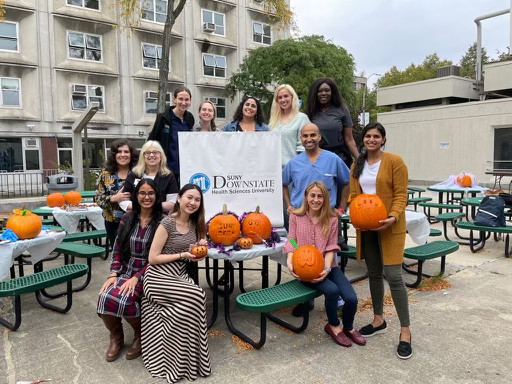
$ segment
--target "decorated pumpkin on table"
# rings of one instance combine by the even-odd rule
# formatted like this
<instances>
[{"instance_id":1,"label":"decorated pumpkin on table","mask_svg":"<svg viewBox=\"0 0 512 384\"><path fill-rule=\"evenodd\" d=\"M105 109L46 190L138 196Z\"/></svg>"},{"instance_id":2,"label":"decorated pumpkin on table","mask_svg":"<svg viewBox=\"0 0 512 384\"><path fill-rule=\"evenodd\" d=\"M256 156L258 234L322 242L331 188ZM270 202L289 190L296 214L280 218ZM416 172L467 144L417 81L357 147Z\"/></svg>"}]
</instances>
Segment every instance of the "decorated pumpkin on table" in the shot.
<instances>
[{"instance_id":1,"label":"decorated pumpkin on table","mask_svg":"<svg viewBox=\"0 0 512 384\"><path fill-rule=\"evenodd\" d=\"M198 258L202 258L206 256L208 252L208 248L206 246L202 245L193 245L191 248L190 253L196 257Z\"/></svg>"},{"instance_id":2,"label":"decorated pumpkin on table","mask_svg":"<svg viewBox=\"0 0 512 384\"><path fill-rule=\"evenodd\" d=\"M65 203L68 205L77 205L81 203L82 197L80 193L76 191L69 191L71 192L67 192L64 197L65 199Z\"/></svg>"},{"instance_id":3,"label":"decorated pumpkin on table","mask_svg":"<svg viewBox=\"0 0 512 384\"><path fill-rule=\"evenodd\" d=\"M303 245L296 248L293 254L292 263L295 274L303 281L308 282L318 277L324 269L324 259L321 252L313 246L309 245ZM294 247L295 243L291 241Z\"/></svg>"},{"instance_id":4,"label":"decorated pumpkin on table","mask_svg":"<svg viewBox=\"0 0 512 384\"><path fill-rule=\"evenodd\" d=\"M28 210L24 209L16 209L13 211L14 215L9 218L6 224L6 228L9 229L16 234L19 240L31 239L37 237L40 233L42 229L42 222L40 217L32 213Z\"/></svg>"},{"instance_id":5,"label":"decorated pumpkin on table","mask_svg":"<svg viewBox=\"0 0 512 384\"><path fill-rule=\"evenodd\" d=\"M370 194L361 194L352 200L350 204L350 221L357 229L364 230L368 230L377 228L381 226L380 220L385 220L387 217L387 210L382 201L378 196Z\"/></svg>"},{"instance_id":6,"label":"decorated pumpkin on table","mask_svg":"<svg viewBox=\"0 0 512 384\"><path fill-rule=\"evenodd\" d=\"M208 234L212 242L224 246L233 245L237 241L240 234L240 225L237 216L227 211L227 205L223 204L223 211L212 218L208 227Z\"/></svg>"},{"instance_id":7,"label":"decorated pumpkin on table","mask_svg":"<svg viewBox=\"0 0 512 384\"><path fill-rule=\"evenodd\" d=\"M257 206L255 211L248 214L243 218L242 225L242 235L251 239L254 244L261 244L265 241L269 239L271 234L271 223L267 216L260 212L259 206Z\"/></svg>"},{"instance_id":8,"label":"decorated pumpkin on table","mask_svg":"<svg viewBox=\"0 0 512 384\"><path fill-rule=\"evenodd\" d=\"M243 237L238 240L238 246L242 249L248 249L252 248L253 244L253 240L249 237Z\"/></svg>"},{"instance_id":9,"label":"decorated pumpkin on table","mask_svg":"<svg viewBox=\"0 0 512 384\"><path fill-rule=\"evenodd\" d=\"M61 206L65 204L65 200L64 196L60 193L52 193L47 196L46 201L46 205L49 207L57 207Z\"/></svg>"}]
</instances>

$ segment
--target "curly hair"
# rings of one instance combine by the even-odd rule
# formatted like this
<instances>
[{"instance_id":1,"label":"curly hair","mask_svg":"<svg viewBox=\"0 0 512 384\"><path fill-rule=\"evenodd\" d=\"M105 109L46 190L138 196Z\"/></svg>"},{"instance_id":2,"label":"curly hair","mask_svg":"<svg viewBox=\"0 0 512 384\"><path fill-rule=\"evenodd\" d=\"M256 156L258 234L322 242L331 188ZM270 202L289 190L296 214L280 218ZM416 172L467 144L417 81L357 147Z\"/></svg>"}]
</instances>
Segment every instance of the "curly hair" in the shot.
<instances>
[{"instance_id":1,"label":"curly hair","mask_svg":"<svg viewBox=\"0 0 512 384\"><path fill-rule=\"evenodd\" d=\"M256 98L252 96L246 95L242 98L242 100L238 106L233 117L233 121L235 121L239 122L242 120L243 116L243 107L247 100L251 99L255 100L257 108L256 114L255 117L255 121L258 125L262 125L264 122L264 117L260 101Z\"/></svg>"},{"instance_id":2,"label":"curly hair","mask_svg":"<svg viewBox=\"0 0 512 384\"><path fill-rule=\"evenodd\" d=\"M340 91L333 78L322 77L315 80L311 85L308 92L307 103L305 113L309 117L310 121L321 109L320 103L318 101L318 90L323 83L327 84L331 89L331 96L330 105L338 108L343 107L344 103Z\"/></svg>"},{"instance_id":3,"label":"curly hair","mask_svg":"<svg viewBox=\"0 0 512 384\"><path fill-rule=\"evenodd\" d=\"M116 140L111 144L106 163L105 170L111 174L115 174L118 169L116 158L119 148L126 145L129 149L130 153L130 161L129 168L130 170L137 164L139 156L139 152L135 147L131 139L126 139L122 138Z\"/></svg>"}]
</instances>

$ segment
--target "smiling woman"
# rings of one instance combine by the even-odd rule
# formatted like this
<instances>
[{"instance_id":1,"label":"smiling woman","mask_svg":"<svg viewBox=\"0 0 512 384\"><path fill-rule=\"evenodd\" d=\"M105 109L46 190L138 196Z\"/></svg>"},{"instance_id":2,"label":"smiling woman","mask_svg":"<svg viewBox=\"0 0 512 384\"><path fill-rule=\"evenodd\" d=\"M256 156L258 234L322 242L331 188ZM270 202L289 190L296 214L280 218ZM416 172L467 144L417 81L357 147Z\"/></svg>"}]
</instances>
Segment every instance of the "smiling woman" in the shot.
<instances>
[{"instance_id":1,"label":"smiling woman","mask_svg":"<svg viewBox=\"0 0 512 384\"><path fill-rule=\"evenodd\" d=\"M268 126L263 122L264 118L260 101L254 97L246 95L243 98L234 114L233 121L225 125L222 130L228 132L268 131Z\"/></svg>"}]
</instances>

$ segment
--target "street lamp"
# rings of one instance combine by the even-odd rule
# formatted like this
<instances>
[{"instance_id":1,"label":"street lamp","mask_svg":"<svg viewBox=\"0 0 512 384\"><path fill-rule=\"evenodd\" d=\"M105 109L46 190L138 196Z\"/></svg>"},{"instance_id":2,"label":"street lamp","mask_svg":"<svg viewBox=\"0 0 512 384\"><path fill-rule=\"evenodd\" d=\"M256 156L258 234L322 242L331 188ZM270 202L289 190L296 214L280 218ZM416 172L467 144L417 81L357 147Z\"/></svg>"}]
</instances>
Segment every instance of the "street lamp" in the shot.
<instances>
[{"instance_id":1,"label":"street lamp","mask_svg":"<svg viewBox=\"0 0 512 384\"><path fill-rule=\"evenodd\" d=\"M362 109L363 109L362 113L362 117L363 127L366 126L367 122L366 123L365 106L365 98L367 90L367 85L369 81L369 80L373 75L380 76L382 75L377 73L371 73L367 78L366 84L364 89L363 92L363 98Z\"/></svg>"}]
</instances>

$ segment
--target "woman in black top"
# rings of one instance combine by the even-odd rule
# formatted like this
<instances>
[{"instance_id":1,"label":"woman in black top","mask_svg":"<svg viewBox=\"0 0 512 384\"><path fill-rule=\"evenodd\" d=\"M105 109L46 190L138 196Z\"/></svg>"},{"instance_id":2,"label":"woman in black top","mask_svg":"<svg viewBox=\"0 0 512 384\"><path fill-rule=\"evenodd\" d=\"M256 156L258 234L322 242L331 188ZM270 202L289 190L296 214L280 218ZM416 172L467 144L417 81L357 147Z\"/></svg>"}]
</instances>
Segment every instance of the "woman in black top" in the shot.
<instances>
[{"instance_id":1,"label":"woman in black top","mask_svg":"<svg viewBox=\"0 0 512 384\"><path fill-rule=\"evenodd\" d=\"M320 147L335 153L343 160L349 169L352 163L352 157L357 158L359 155L352 131L353 124L351 119L349 110L344 103L336 83L331 78L318 78L312 84L309 89L307 101L306 112L311 122L317 125L320 131L322 138L320 143Z\"/></svg>"}]
</instances>

